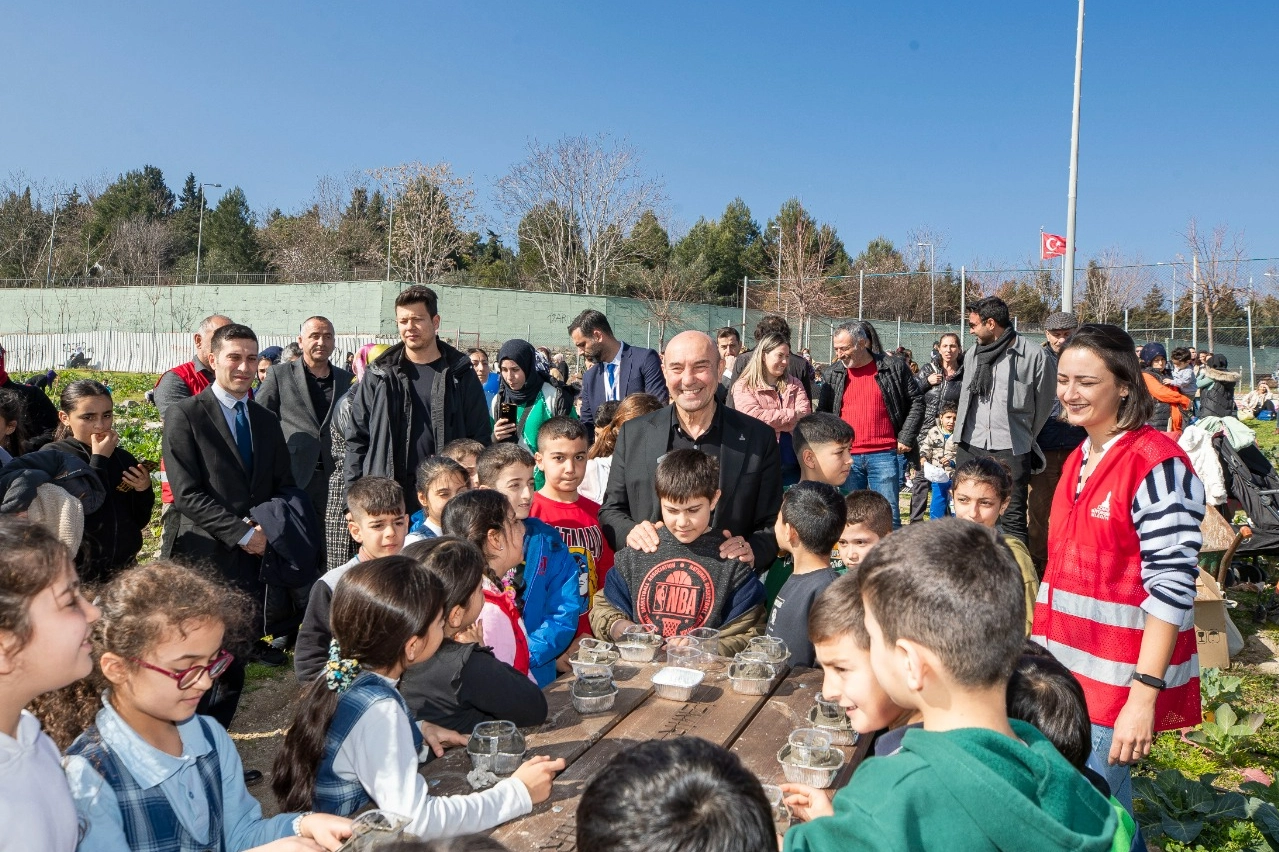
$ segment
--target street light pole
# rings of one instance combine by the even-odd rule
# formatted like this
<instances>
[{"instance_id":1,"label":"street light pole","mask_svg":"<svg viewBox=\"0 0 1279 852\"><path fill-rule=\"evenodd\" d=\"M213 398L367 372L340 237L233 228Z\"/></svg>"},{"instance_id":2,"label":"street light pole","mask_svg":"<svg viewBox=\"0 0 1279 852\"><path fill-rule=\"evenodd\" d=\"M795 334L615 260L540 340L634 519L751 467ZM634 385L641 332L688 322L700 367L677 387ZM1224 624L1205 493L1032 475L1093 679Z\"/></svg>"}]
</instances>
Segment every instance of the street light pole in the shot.
<instances>
[{"instance_id":1,"label":"street light pole","mask_svg":"<svg viewBox=\"0 0 1279 852\"><path fill-rule=\"evenodd\" d=\"M929 250L929 275L931 298L931 324L936 326L935 280L934 274L935 270L935 260L934 247L932 243L922 243L916 243L919 248L927 247Z\"/></svg>"},{"instance_id":2,"label":"street light pole","mask_svg":"<svg viewBox=\"0 0 1279 852\"><path fill-rule=\"evenodd\" d=\"M394 199L393 189L388 189L389 208L388 227L387 254L386 280L390 282L391 272L391 252L393 227Z\"/></svg>"},{"instance_id":3,"label":"street light pole","mask_svg":"<svg viewBox=\"0 0 1279 852\"><path fill-rule=\"evenodd\" d=\"M201 258L202 244L202 223L203 213L205 206L205 200L204 187L209 186L217 188L221 188L221 183L201 183L199 188L200 200L199 218L197 244L197 251L194 283L198 284Z\"/></svg>"}]
</instances>

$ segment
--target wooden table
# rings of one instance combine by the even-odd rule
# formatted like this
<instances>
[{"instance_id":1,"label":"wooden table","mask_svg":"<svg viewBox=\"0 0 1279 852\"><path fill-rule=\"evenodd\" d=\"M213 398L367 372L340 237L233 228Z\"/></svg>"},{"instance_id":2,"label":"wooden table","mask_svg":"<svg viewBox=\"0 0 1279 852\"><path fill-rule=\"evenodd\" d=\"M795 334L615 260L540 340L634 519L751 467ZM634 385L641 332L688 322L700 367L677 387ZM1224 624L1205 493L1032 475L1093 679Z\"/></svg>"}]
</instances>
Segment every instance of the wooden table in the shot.
<instances>
[{"instance_id":1,"label":"wooden table","mask_svg":"<svg viewBox=\"0 0 1279 852\"><path fill-rule=\"evenodd\" d=\"M587 784L615 755L644 741L694 735L731 749L764 783L778 783L782 778L776 755L793 729L807 724L803 719L821 687L821 671L799 668L782 673L768 695L754 696L734 693L721 665L714 666L688 703L662 699L653 692L651 678L660 665L618 663L614 670L619 692L613 711L585 716L576 712L571 701L572 676L562 678L546 688L549 709L548 722L526 732L529 754L542 754L565 759L567 766L554 783L552 796L526 816L497 828L492 835L513 850L573 850L575 846L575 818L578 802ZM472 792L465 777L471 766L464 749L452 749L448 754L423 766L433 796ZM846 763L835 786L842 786L869 749L870 738L864 737L858 747L844 748Z\"/></svg>"}]
</instances>

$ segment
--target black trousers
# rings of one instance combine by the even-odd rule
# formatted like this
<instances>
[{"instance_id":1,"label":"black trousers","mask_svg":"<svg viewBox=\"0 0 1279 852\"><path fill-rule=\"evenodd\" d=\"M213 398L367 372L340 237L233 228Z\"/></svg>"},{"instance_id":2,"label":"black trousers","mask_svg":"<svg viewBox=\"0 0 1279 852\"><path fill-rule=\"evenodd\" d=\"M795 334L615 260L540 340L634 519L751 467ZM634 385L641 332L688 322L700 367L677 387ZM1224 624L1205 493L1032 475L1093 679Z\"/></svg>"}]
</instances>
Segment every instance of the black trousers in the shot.
<instances>
[{"instance_id":1,"label":"black trousers","mask_svg":"<svg viewBox=\"0 0 1279 852\"><path fill-rule=\"evenodd\" d=\"M957 467L961 467L967 461L979 458L993 458L1003 462L1008 466L1012 474L1013 486L1008 507L1001 519L1001 530L1005 536L1017 538L1028 545L1027 503L1030 478L1030 472L1034 457L1033 453L1017 456L1010 450L987 450L970 446L960 442L957 446L956 461Z\"/></svg>"}]
</instances>

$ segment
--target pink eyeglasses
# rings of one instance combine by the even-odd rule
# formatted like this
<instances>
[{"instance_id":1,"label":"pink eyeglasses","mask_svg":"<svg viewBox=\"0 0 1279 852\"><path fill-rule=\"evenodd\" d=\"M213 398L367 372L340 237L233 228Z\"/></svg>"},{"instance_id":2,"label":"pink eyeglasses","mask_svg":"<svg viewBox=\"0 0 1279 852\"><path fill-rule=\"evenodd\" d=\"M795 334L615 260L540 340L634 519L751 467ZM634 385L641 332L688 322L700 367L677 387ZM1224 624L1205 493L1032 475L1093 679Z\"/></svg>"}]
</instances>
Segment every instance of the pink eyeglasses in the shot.
<instances>
[{"instance_id":1,"label":"pink eyeglasses","mask_svg":"<svg viewBox=\"0 0 1279 852\"><path fill-rule=\"evenodd\" d=\"M179 689L187 689L193 687L199 680L201 676L207 672L211 680L215 680L223 674L234 659L234 655L222 648L209 664L195 666L176 672L155 666L137 658L133 658L133 662L145 668L165 675L175 680Z\"/></svg>"}]
</instances>

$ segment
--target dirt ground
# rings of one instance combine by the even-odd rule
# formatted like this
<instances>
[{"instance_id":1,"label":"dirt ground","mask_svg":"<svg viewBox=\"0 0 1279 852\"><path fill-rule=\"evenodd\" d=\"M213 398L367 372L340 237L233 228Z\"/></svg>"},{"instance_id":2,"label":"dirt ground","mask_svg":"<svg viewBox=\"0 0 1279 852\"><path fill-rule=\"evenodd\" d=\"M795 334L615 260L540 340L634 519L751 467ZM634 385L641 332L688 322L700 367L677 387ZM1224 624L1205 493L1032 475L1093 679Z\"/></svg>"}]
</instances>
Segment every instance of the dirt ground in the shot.
<instances>
[{"instance_id":1,"label":"dirt ground","mask_svg":"<svg viewBox=\"0 0 1279 852\"><path fill-rule=\"evenodd\" d=\"M264 815L269 816L279 813L271 787L271 770L276 752L282 743L285 732L291 721L301 689L290 665L274 669L253 668L250 675L252 679L242 697L230 732L246 769L257 769L264 774L263 780L249 789L262 805Z\"/></svg>"}]
</instances>

